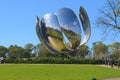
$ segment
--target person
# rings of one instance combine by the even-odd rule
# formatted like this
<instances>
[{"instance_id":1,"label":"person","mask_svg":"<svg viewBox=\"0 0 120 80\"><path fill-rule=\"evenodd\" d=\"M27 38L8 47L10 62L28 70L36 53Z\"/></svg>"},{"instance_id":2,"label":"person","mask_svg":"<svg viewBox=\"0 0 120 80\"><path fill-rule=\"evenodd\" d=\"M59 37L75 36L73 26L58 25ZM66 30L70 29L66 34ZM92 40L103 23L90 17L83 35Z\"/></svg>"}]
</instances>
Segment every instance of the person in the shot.
<instances>
[{"instance_id":1,"label":"person","mask_svg":"<svg viewBox=\"0 0 120 80\"><path fill-rule=\"evenodd\" d=\"M112 59L111 63L111 67L112 69L114 65L114 61Z\"/></svg>"},{"instance_id":2,"label":"person","mask_svg":"<svg viewBox=\"0 0 120 80\"><path fill-rule=\"evenodd\" d=\"M120 60L118 60L118 70L120 67Z\"/></svg>"},{"instance_id":3,"label":"person","mask_svg":"<svg viewBox=\"0 0 120 80\"><path fill-rule=\"evenodd\" d=\"M1 58L0 60L0 65L1 63Z\"/></svg>"}]
</instances>

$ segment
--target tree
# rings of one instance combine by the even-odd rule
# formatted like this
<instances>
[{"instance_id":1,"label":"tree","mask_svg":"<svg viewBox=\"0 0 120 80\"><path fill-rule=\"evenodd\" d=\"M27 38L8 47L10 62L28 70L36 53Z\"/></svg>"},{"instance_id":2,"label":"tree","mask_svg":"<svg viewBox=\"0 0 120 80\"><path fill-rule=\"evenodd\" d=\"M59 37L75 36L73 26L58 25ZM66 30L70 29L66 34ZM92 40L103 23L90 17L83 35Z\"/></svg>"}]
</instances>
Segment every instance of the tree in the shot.
<instances>
[{"instance_id":1,"label":"tree","mask_svg":"<svg viewBox=\"0 0 120 80\"><path fill-rule=\"evenodd\" d=\"M120 49L120 43L119 42L115 42L110 45L109 44L109 48L111 49L111 52L116 51L114 50Z\"/></svg>"},{"instance_id":2,"label":"tree","mask_svg":"<svg viewBox=\"0 0 120 80\"><path fill-rule=\"evenodd\" d=\"M0 46L0 57L4 57L5 59L6 56L7 51L8 52L7 48L3 46Z\"/></svg>"},{"instance_id":3,"label":"tree","mask_svg":"<svg viewBox=\"0 0 120 80\"><path fill-rule=\"evenodd\" d=\"M79 48L77 56L83 58L87 55L89 51L89 47L87 45L83 45Z\"/></svg>"},{"instance_id":4,"label":"tree","mask_svg":"<svg viewBox=\"0 0 120 80\"><path fill-rule=\"evenodd\" d=\"M34 46L34 53L37 58L40 54L40 51L44 48L42 44L36 44L38 45Z\"/></svg>"},{"instance_id":5,"label":"tree","mask_svg":"<svg viewBox=\"0 0 120 80\"><path fill-rule=\"evenodd\" d=\"M23 48L16 45L15 46L11 45L8 49L9 53L8 51L10 58L18 59L21 58L25 57L24 56L24 54L25 50Z\"/></svg>"},{"instance_id":6,"label":"tree","mask_svg":"<svg viewBox=\"0 0 120 80\"><path fill-rule=\"evenodd\" d=\"M33 48L34 50L34 45L30 43L29 43L25 45L24 48L24 49L30 51L28 52L32 52Z\"/></svg>"},{"instance_id":7,"label":"tree","mask_svg":"<svg viewBox=\"0 0 120 80\"><path fill-rule=\"evenodd\" d=\"M55 54L50 52L45 46L41 44L41 48L39 54L40 57L56 57L58 55Z\"/></svg>"},{"instance_id":8,"label":"tree","mask_svg":"<svg viewBox=\"0 0 120 80\"><path fill-rule=\"evenodd\" d=\"M34 50L34 45L30 43L29 43L24 46L25 52L24 56L25 58L29 58L32 54L33 48Z\"/></svg>"},{"instance_id":9,"label":"tree","mask_svg":"<svg viewBox=\"0 0 120 80\"><path fill-rule=\"evenodd\" d=\"M113 52L113 56L115 59L119 59L120 57L120 48L114 51Z\"/></svg>"},{"instance_id":10,"label":"tree","mask_svg":"<svg viewBox=\"0 0 120 80\"><path fill-rule=\"evenodd\" d=\"M114 58L118 59L120 56L120 43L119 42L115 42L110 45L109 46L109 52L111 53L111 57Z\"/></svg>"},{"instance_id":11,"label":"tree","mask_svg":"<svg viewBox=\"0 0 120 80\"><path fill-rule=\"evenodd\" d=\"M120 15L120 0L118 3L119 7L117 11L117 14Z\"/></svg>"},{"instance_id":12,"label":"tree","mask_svg":"<svg viewBox=\"0 0 120 80\"><path fill-rule=\"evenodd\" d=\"M108 55L108 49L106 45L101 42L94 42L93 45L92 49L94 54L94 58L100 59L104 58L105 59Z\"/></svg>"},{"instance_id":13,"label":"tree","mask_svg":"<svg viewBox=\"0 0 120 80\"><path fill-rule=\"evenodd\" d=\"M120 3L119 5L120 0L107 0L106 6L103 8L99 9L100 16L98 17L96 22L97 26L101 27L104 31L104 37L105 39L108 35L113 35L115 38L118 33L119 36L120 26ZM113 36L109 36L111 37Z\"/></svg>"}]
</instances>

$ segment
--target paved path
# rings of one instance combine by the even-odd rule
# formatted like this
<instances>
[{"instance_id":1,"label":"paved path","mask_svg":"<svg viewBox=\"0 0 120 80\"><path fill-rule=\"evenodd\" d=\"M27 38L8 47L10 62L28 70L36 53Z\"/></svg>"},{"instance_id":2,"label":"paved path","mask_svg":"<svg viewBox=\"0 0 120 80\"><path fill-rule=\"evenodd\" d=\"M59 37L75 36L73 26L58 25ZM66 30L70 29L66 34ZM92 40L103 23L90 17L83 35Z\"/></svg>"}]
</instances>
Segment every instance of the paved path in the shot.
<instances>
[{"instance_id":1,"label":"paved path","mask_svg":"<svg viewBox=\"0 0 120 80\"><path fill-rule=\"evenodd\" d=\"M102 79L105 80L120 80L120 78L111 78L109 79ZM100 66L111 68L111 66L101 65ZM116 69L118 68L114 66L113 70L114 69L120 70L120 69Z\"/></svg>"},{"instance_id":2,"label":"paved path","mask_svg":"<svg viewBox=\"0 0 120 80\"><path fill-rule=\"evenodd\" d=\"M108 65L97 65L100 66L110 68L112 67ZM120 70L120 69L117 68L119 67L115 66L111 69L113 69Z\"/></svg>"},{"instance_id":3,"label":"paved path","mask_svg":"<svg viewBox=\"0 0 120 80\"><path fill-rule=\"evenodd\" d=\"M109 79L103 79L106 80L120 80L120 78L111 78Z\"/></svg>"}]
</instances>

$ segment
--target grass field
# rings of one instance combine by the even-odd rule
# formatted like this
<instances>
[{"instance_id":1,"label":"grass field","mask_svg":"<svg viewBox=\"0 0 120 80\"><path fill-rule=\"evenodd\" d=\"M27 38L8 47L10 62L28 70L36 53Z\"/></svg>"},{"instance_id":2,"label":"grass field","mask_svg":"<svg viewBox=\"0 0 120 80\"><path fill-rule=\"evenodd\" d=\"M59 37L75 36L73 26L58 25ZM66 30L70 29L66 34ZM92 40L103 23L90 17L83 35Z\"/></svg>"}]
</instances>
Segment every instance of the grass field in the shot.
<instances>
[{"instance_id":1,"label":"grass field","mask_svg":"<svg viewBox=\"0 0 120 80\"><path fill-rule=\"evenodd\" d=\"M0 67L0 80L90 80L95 77L96 78L98 79L96 80L100 80L104 78L111 78L120 77L120 70L113 69L100 66L90 65L82 65L70 64L72 65L68 64L1 64Z\"/></svg>"}]
</instances>

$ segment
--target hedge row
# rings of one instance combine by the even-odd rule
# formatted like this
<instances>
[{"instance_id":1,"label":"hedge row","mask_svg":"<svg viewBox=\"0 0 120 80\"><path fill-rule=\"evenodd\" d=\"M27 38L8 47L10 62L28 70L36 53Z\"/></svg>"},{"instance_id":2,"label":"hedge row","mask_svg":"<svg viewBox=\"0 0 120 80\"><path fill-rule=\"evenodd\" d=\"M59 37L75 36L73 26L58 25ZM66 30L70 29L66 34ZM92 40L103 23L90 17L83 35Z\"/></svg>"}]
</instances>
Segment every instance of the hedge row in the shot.
<instances>
[{"instance_id":1,"label":"hedge row","mask_svg":"<svg viewBox=\"0 0 120 80\"><path fill-rule=\"evenodd\" d=\"M27 63L40 64L104 64L104 61L103 60L99 60L91 59L93 60L85 59L79 59L69 58L71 59L65 58L37 58L33 59L5 59L1 62L4 63L17 63L15 64L20 63Z\"/></svg>"}]
</instances>

